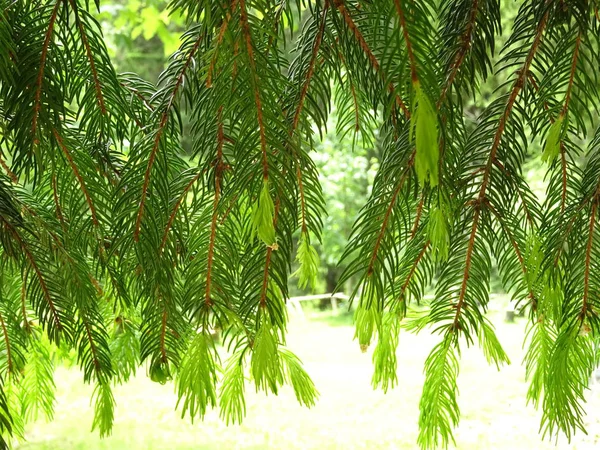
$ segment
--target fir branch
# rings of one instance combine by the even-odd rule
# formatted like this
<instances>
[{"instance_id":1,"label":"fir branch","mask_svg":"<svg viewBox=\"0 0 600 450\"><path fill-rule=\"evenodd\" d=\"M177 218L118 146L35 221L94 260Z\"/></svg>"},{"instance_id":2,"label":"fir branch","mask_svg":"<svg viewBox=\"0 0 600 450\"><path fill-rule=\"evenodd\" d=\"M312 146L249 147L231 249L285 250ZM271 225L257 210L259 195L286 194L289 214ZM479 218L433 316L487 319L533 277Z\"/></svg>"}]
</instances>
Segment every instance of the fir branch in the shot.
<instances>
[{"instance_id":1,"label":"fir branch","mask_svg":"<svg viewBox=\"0 0 600 450\"><path fill-rule=\"evenodd\" d=\"M222 112L223 108L219 108L217 122L217 154L215 162L215 189L210 228L210 234L208 247L207 264L206 284L205 295L205 305L208 309L212 305L211 292L213 277L213 265L218 219L218 209L221 192L221 185L225 168L223 160L223 150L224 138Z\"/></svg>"},{"instance_id":2,"label":"fir branch","mask_svg":"<svg viewBox=\"0 0 600 450\"><path fill-rule=\"evenodd\" d=\"M58 312L51 295L44 276L37 262L26 243L19 234L15 227L8 222L4 223L11 229L11 233L22 249L26 258L33 269L35 273L46 301L50 309L54 323L58 331L62 331L63 326L59 317Z\"/></svg>"},{"instance_id":3,"label":"fir branch","mask_svg":"<svg viewBox=\"0 0 600 450\"><path fill-rule=\"evenodd\" d=\"M151 171L159 149L160 142L168 122L170 112L174 104L178 92L182 84L187 71L198 49L203 37L200 33L187 57L184 64L177 78L174 86L169 96L168 102L163 112L154 138L153 145L145 172L139 208L137 213L133 235L136 242L138 241L149 187L151 175Z\"/></svg>"},{"instance_id":4,"label":"fir branch","mask_svg":"<svg viewBox=\"0 0 600 450\"><path fill-rule=\"evenodd\" d=\"M523 88L526 81L529 68L539 47L548 19L549 12L546 12L538 25L534 39L521 69L508 98L506 106L495 133L492 146L489 155L484 171L480 189L474 205L475 210L469 239L467 249L464 271L458 300L455 306L455 313L453 323L451 329L457 332L460 328L459 324L460 314L465 302L465 296L471 268L472 255L474 248L475 241L480 218L481 206L485 197L491 171L499 147L501 142L502 136L518 95Z\"/></svg>"},{"instance_id":5,"label":"fir branch","mask_svg":"<svg viewBox=\"0 0 600 450\"><path fill-rule=\"evenodd\" d=\"M51 14L47 30L45 34L40 61L40 67L38 73L35 90L34 111L32 126L32 135L35 137L37 129L38 119L41 107L41 103L42 87L48 51L54 32L54 27L62 0L57 0Z\"/></svg>"},{"instance_id":6,"label":"fir branch","mask_svg":"<svg viewBox=\"0 0 600 450\"><path fill-rule=\"evenodd\" d=\"M598 199L594 198L590 215L588 238L586 247L584 267L584 278L583 297L581 311L579 315L580 322L583 322L587 315L590 309L589 300L590 277L592 249L593 245L595 226L597 220L596 213Z\"/></svg>"},{"instance_id":7,"label":"fir branch","mask_svg":"<svg viewBox=\"0 0 600 450\"><path fill-rule=\"evenodd\" d=\"M53 133L56 140L60 148L68 162L79 184L86 201L90 210L92 221L96 228L99 224L96 209L93 202L88 190L85 182L75 163L71 154L65 144L62 138L55 128L53 129Z\"/></svg>"},{"instance_id":8,"label":"fir branch","mask_svg":"<svg viewBox=\"0 0 600 450\"><path fill-rule=\"evenodd\" d=\"M412 83L420 81L418 76L416 60L414 54L412 45L408 30L404 13L401 3L401 0L394 0L394 5L399 18L400 25L401 27L407 51L411 72L411 79Z\"/></svg>"},{"instance_id":9,"label":"fir branch","mask_svg":"<svg viewBox=\"0 0 600 450\"><path fill-rule=\"evenodd\" d=\"M12 351L11 344L6 324L3 316L0 310L0 325L4 339L5 343L7 363L7 372L9 376L14 376L14 365L12 355Z\"/></svg>"},{"instance_id":10,"label":"fir branch","mask_svg":"<svg viewBox=\"0 0 600 450\"><path fill-rule=\"evenodd\" d=\"M384 83L386 83L387 78L383 72L380 64L377 58L366 41L362 33L352 18L344 3L344 0L334 0L334 4L342 16L353 35L374 69L379 75ZM410 118L410 111L396 90L395 85L391 82L387 82L387 88L390 93L395 95L396 103L402 110L406 118Z\"/></svg>"},{"instance_id":11,"label":"fir branch","mask_svg":"<svg viewBox=\"0 0 600 450\"><path fill-rule=\"evenodd\" d=\"M444 84L439 98L437 104L438 110L444 101L448 91L452 85L466 57L471 46L474 28L477 17L479 4L479 0L473 0L467 24L463 33L460 37L461 45L455 56L451 65L451 70ZM399 0L395 0L397 3Z\"/></svg>"},{"instance_id":12,"label":"fir branch","mask_svg":"<svg viewBox=\"0 0 600 450\"><path fill-rule=\"evenodd\" d=\"M77 4L75 0L68 0L74 13L76 23L79 30L91 71L97 99L100 110L102 115L106 115L107 113L102 87L99 79L95 61L85 29L85 28L80 18Z\"/></svg>"},{"instance_id":13,"label":"fir branch","mask_svg":"<svg viewBox=\"0 0 600 450\"><path fill-rule=\"evenodd\" d=\"M260 136L260 140L262 156L263 174L263 179L267 180L269 175L269 170L267 152L267 144L265 126L263 116L263 112L255 59L251 33L246 6L245 0L239 0L240 14L240 21L244 38L249 64L251 84L254 93L254 97Z\"/></svg>"}]
</instances>

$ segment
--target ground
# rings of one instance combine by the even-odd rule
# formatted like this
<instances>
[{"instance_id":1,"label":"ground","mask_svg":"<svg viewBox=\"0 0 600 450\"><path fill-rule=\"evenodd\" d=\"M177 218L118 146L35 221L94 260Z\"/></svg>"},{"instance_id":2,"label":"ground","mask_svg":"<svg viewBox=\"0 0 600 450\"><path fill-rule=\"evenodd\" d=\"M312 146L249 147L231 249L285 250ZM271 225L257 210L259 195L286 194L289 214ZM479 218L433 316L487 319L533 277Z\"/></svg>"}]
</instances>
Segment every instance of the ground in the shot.
<instances>
[{"instance_id":1,"label":"ground","mask_svg":"<svg viewBox=\"0 0 600 450\"><path fill-rule=\"evenodd\" d=\"M176 399L173 385L162 386L152 382L140 372L132 382L115 390L117 402L116 419L112 437L102 439L90 431L92 416L90 401L91 387L81 384L81 375L76 369L58 368L56 375L58 394L55 421L51 423L38 422L27 427L27 441L17 448L30 450L53 449L70 450L127 449L416 449L418 405L423 379L423 360L439 338L424 333L417 336L402 331L398 353L399 386L386 394L371 389L371 352L361 353L349 320L339 317L331 320L328 312L306 318L291 317L288 342L290 348L300 356L321 393L317 406L311 409L298 406L290 389L284 390L279 396L256 394L250 385L247 391L248 415L243 425L227 427L219 420L217 411L210 412L204 421L190 422L174 410ZM543 442L538 435L539 413L525 402L526 385L524 369L521 365L523 354L524 319L512 324L504 323L502 311L490 316L513 364L499 371L487 365L480 349L474 348L463 352L459 379L461 422L455 434L457 449L600 449L600 385L593 387L588 396L587 411L588 435L578 434L572 442Z\"/></svg>"}]
</instances>

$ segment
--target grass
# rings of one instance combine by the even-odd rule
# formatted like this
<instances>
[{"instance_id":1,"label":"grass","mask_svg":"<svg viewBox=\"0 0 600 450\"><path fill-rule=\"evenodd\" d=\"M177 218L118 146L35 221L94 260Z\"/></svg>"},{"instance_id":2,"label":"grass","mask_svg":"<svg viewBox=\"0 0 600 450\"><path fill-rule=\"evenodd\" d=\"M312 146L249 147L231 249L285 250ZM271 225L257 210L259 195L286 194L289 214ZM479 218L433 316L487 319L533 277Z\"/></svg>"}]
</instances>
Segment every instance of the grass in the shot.
<instances>
[{"instance_id":1,"label":"grass","mask_svg":"<svg viewBox=\"0 0 600 450\"><path fill-rule=\"evenodd\" d=\"M387 394L371 389L371 351L363 354L353 339L354 331L347 316L332 317L327 313L313 313L305 319L293 316L290 325L288 343L303 361L321 393L317 406L309 410L298 405L291 389L284 389L279 396L256 394L250 385L247 390L248 415L243 425L227 427L219 420L217 411L211 411L204 420L192 424L173 409L176 400L173 384L162 386L152 382L141 372L131 383L114 389L117 401L116 420L112 436L102 439L90 431L92 416L90 402L91 388L82 384L80 374L76 369L59 368L55 374L58 391L55 419L52 423L37 422L27 428L26 441L17 448L30 450L53 449L70 450L125 449L416 449L418 405L423 379L422 368L426 356L439 338L424 332L417 337L406 332L401 333L398 361L399 386ZM525 403L526 384L522 365L524 322L504 323L502 314L498 313L491 317L512 364L499 372L487 364L480 350L476 348L463 351L459 378L461 423L455 434L458 449L585 449L600 448L600 419L594 412L600 411L600 385L590 391L587 406L589 414L586 420L588 435L578 434L570 444L559 439L558 444L542 441L538 435L539 413Z\"/></svg>"}]
</instances>

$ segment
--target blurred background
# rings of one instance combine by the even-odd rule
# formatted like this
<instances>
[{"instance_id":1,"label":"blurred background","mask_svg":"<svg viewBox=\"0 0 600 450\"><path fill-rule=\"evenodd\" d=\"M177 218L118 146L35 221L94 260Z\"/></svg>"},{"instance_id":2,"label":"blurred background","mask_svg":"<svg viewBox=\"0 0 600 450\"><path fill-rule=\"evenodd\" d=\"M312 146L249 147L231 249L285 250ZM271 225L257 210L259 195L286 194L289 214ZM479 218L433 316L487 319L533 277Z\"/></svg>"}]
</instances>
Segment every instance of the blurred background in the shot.
<instances>
[{"instance_id":1,"label":"blurred background","mask_svg":"<svg viewBox=\"0 0 600 450\"><path fill-rule=\"evenodd\" d=\"M73 355L56 355L61 361L55 375L57 388L56 411L52 424L40 421L28 426L22 449L285 449L416 448L418 407L423 380L423 362L438 339L424 331L417 336L405 330L401 332L398 353L398 386L387 394L371 389L372 349L363 354L353 337L352 310L346 301L306 298L312 294L332 293L344 267L338 263L359 210L366 200L378 165L377 129L369 130L362 135L337 135L334 109L328 132L318 144L314 155L327 204L322 243L318 248L321 262L319 282L314 292L299 291L292 279L288 345L302 360L320 392L320 400L311 410L298 406L291 388L284 389L279 396L266 396L247 389L247 417L241 426L227 426L219 419L217 410L210 412L204 421L191 423L175 409L177 399L173 384L161 385L148 380L143 366L129 383L114 390L117 406L112 437L102 439L90 432L93 416L90 400L92 387L84 384ZM586 425L589 435L579 434L571 441L543 442L538 435L540 415L526 400L525 369L521 366L527 319L514 311L498 277L492 277L490 317L512 364L500 371L488 365L479 349L466 350L461 356L461 370L459 378L461 422L455 435L458 449L600 449L600 375L593 379L588 396ZM166 0L103 0L99 18L118 72L133 72L155 83L169 56L178 48L183 22L179 16L165 13ZM493 97L500 80L491 76L481 87L477 102L471 100L465 112L474 119ZM545 190L544 169L538 156L525 164L526 177L536 194L543 198ZM512 0L502 0L503 23L509 24L520 6ZM347 295L353 290L353 280L340 290ZM191 143L184 133L183 150L191 148ZM531 148L531 155L541 155L540 149ZM498 49L503 45L504 36L497 41Z\"/></svg>"}]
</instances>

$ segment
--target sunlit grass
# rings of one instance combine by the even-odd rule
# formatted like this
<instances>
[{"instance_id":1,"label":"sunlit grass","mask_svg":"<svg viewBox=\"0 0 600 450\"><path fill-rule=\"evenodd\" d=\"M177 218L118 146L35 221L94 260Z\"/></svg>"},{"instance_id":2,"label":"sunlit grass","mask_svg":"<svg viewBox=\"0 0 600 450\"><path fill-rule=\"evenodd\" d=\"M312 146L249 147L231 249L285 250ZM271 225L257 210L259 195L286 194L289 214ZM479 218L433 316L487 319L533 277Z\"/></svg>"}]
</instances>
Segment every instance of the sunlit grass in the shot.
<instances>
[{"instance_id":1,"label":"sunlit grass","mask_svg":"<svg viewBox=\"0 0 600 450\"><path fill-rule=\"evenodd\" d=\"M288 344L302 359L321 393L317 406L310 410L298 406L290 389L285 389L279 396L256 394L252 385L247 387L248 415L243 425L227 427L219 420L217 411L210 412L205 420L192 424L173 409L176 402L173 385L162 386L152 382L141 373L130 383L115 390L117 402L116 421L112 437L102 440L94 433L90 433L92 414L89 400L92 388L82 385L80 373L73 369L62 368L57 371L58 401L54 423L35 423L27 429L28 442L21 445L23 449L232 449L283 449L416 448L418 405L423 379L422 368L425 357L439 338L425 333L415 336L405 332L401 335L399 353L399 386L386 395L371 388L371 351L363 354L354 340L350 319L345 313L333 318L328 312L309 312L306 319L291 317ZM538 438L539 413L525 404L526 383L521 365L524 320L509 324L503 322L503 313L491 315L499 337L513 364L499 371L487 365L481 351L475 348L463 351L459 384L460 390L461 424L455 435L458 449L600 449L600 385L590 392L587 407L588 437L580 433L572 444L543 442Z\"/></svg>"}]
</instances>

